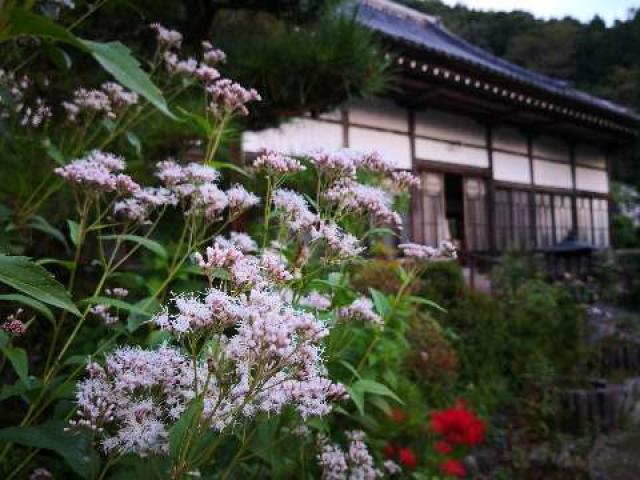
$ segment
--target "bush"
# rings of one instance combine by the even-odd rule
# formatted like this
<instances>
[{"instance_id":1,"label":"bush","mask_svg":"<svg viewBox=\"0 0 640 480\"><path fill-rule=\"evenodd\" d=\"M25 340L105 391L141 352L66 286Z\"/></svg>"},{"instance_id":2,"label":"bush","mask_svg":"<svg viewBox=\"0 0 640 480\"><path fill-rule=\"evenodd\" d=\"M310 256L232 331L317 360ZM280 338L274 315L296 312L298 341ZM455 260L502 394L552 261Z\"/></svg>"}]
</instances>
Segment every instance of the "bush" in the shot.
<instances>
[{"instance_id":1,"label":"bush","mask_svg":"<svg viewBox=\"0 0 640 480\"><path fill-rule=\"evenodd\" d=\"M457 262L451 261L442 261L429 264L424 270L421 276L421 294L425 297L431 299L444 308L448 308L461 298L464 294L466 290L463 272L461 267Z\"/></svg>"}]
</instances>

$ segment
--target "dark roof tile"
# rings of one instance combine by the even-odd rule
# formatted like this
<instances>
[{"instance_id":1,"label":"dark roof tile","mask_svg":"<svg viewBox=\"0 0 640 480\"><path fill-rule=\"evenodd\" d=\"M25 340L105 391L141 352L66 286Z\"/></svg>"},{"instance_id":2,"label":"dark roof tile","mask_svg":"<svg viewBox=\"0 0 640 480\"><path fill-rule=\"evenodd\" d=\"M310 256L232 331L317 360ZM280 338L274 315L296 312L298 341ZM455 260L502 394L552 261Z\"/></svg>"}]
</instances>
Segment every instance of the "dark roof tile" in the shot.
<instances>
[{"instance_id":1,"label":"dark roof tile","mask_svg":"<svg viewBox=\"0 0 640 480\"><path fill-rule=\"evenodd\" d=\"M388 0L355 0L347 8L356 14L356 19L362 24L390 38L465 62L518 82L527 84L584 104L636 120L640 120L640 116L630 109L601 98L586 93L571 87L569 82L534 72L498 57L483 49L473 45L446 29L438 19Z\"/></svg>"}]
</instances>

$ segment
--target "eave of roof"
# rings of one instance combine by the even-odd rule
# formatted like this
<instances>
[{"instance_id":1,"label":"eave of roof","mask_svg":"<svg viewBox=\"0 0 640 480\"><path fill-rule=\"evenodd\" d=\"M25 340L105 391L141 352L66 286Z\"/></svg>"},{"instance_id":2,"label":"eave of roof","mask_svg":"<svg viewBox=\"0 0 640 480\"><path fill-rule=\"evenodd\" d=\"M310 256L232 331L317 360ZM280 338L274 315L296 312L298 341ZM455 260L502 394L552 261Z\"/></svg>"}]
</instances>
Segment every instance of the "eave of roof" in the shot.
<instances>
[{"instance_id":1,"label":"eave of roof","mask_svg":"<svg viewBox=\"0 0 640 480\"><path fill-rule=\"evenodd\" d=\"M640 116L630 109L571 87L568 82L531 71L500 58L462 39L445 28L436 18L398 4L390 0L356 0L350 6L358 22L397 42L403 43L418 49L428 51L468 64L473 67L504 78L508 80L537 88L577 103L628 119L634 123L640 122Z\"/></svg>"}]
</instances>

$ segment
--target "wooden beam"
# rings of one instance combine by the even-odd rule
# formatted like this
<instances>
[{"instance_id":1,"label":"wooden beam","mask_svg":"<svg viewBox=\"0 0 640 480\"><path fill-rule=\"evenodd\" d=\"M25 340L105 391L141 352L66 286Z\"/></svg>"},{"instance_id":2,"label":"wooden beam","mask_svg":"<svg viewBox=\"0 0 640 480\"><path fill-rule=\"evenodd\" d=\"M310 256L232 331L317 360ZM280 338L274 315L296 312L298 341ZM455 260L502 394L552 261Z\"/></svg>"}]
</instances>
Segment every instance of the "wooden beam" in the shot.
<instances>
[{"instance_id":1,"label":"wooden beam","mask_svg":"<svg viewBox=\"0 0 640 480\"><path fill-rule=\"evenodd\" d=\"M487 123L485 128L486 142L490 174L486 181L487 191L487 202L488 236L489 250L492 254L496 252L496 229L495 206L495 190L493 164L493 128L491 124Z\"/></svg>"},{"instance_id":2,"label":"wooden beam","mask_svg":"<svg viewBox=\"0 0 640 480\"><path fill-rule=\"evenodd\" d=\"M573 228L577 237L578 233L578 225L577 204L577 200L576 193L577 189L576 180L576 161L575 146L575 142L569 142L570 163L571 169L572 186L571 197L572 218Z\"/></svg>"}]
</instances>

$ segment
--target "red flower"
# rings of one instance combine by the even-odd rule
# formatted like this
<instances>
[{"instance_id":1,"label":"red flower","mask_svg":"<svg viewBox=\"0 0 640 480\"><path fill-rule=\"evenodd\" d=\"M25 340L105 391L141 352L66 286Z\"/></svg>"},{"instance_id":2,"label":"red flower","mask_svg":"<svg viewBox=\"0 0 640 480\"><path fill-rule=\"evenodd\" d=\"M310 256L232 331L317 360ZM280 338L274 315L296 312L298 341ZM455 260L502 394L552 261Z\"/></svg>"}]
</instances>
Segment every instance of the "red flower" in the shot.
<instances>
[{"instance_id":1,"label":"red flower","mask_svg":"<svg viewBox=\"0 0 640 480\"><path fill-rule=\"evenodd\" d=\"M437 441L434 445L434 450L438 453L445 455L450 454L453 450L453 446L445 441Z\"/></svg>"},{"instance_id":2,"label":"red flower","mask_svg":"<svg viewBox=\"0 0 640 480\"><path fill-rule=\"evenodd\" d=\"M431 427L433 431L445 437L445 440L452 445L476 445L483 442L486 428L485 423L480 419L462 403L458 402L454 407L444 410L434 412L431 417Z\"/></svg>"},{"instance_id":3,"label":"red flower","mask_svg":"<svg viewBox=\"0 0 640 480\"><path fill-rule=\"evenodd\" d=\"M415 469L417 465L417 459L414 453L410 448L406 447L398 448L397 455L397 459L399 463L403 466L408 469Z\"/></svg>"},{"instance_id":4,"label":"red flower","mask_svg":"<svg viewBox=\"0 0 640 480\"><path fill-rule=\"evenodd\" d=\"M402 423L406 421L408 417L407 413L402 410L398 408L393 408L390 413L390 416L393 422L398 423Z\"/></svg>"},{"instance_id":5,"label":"red flower","mask_svg":"<svg viewBox=\"0 0 640 480\"><path fill-rule=\"evenodd\" d=\"M392 443L389 443L384 446L383 451L384 456L389 459L395 457L397 450L396 446Z\"/></svg>"},{"instance_id":6,"label":"red flower","mask_svg":"<svg viewBox=\"0 0 640 480\"><path fill-rule=\"evenodd\" d=\"M461 462L457 460L453 459L449 459L445 461L440 465L440 471L445 475L456 477L462 477L466 475L466 470Z\"/></svg>"}]
</instances>

